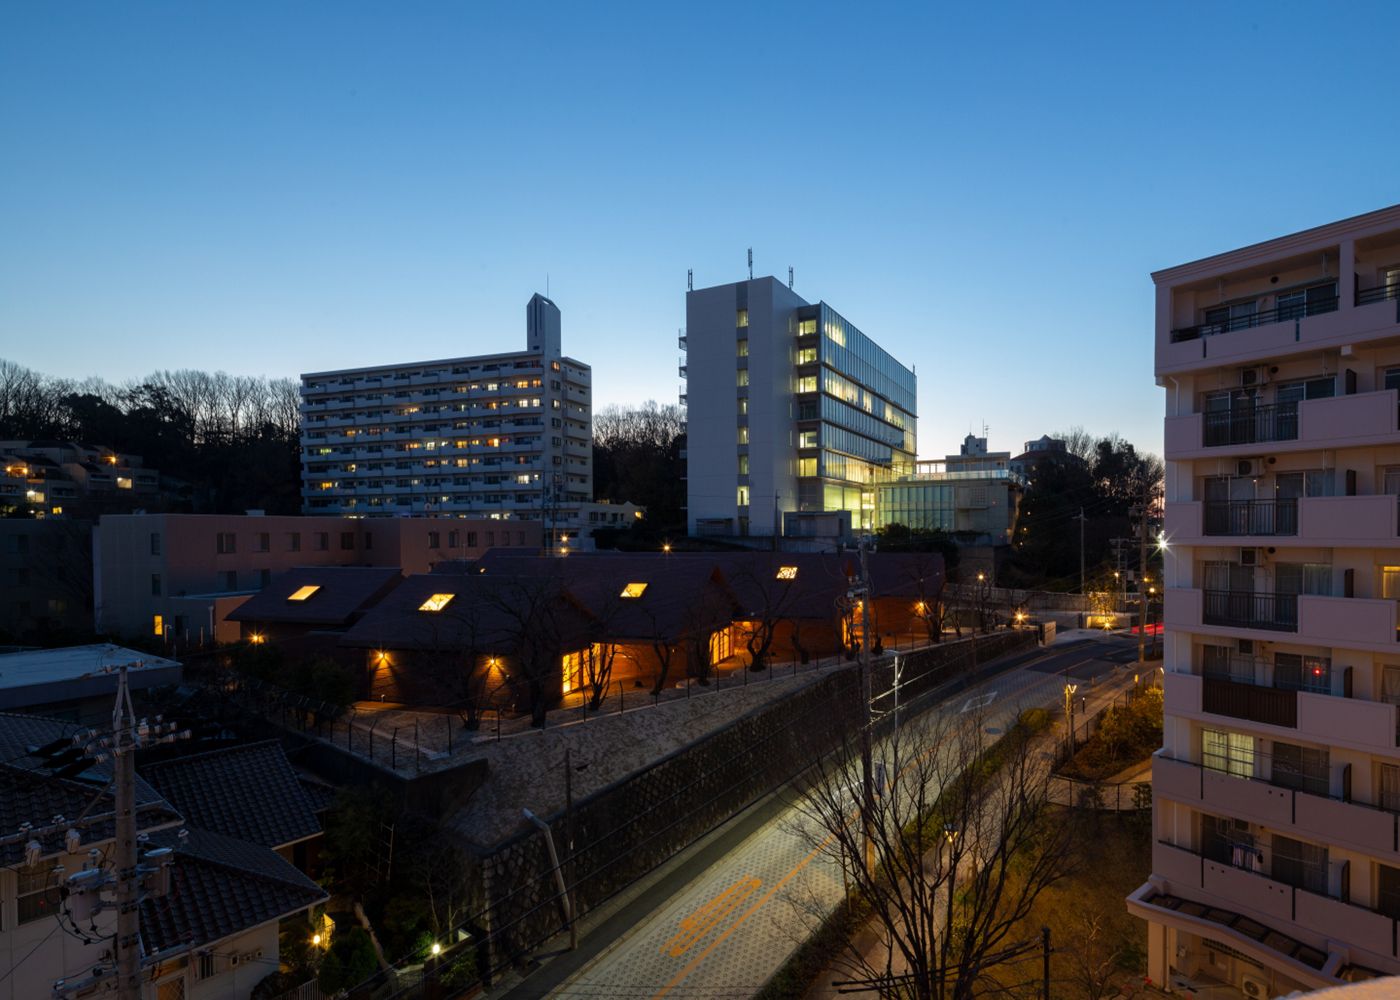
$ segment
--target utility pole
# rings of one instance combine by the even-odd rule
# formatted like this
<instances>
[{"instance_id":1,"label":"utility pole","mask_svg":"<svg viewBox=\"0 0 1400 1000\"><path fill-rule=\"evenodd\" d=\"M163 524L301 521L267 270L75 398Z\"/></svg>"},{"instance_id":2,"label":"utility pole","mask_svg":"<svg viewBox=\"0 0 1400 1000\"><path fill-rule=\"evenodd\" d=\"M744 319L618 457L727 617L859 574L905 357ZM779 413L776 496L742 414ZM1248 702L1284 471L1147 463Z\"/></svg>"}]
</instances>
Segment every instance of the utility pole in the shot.
<instances>
[{"instance_id":1,"label":"utility pole","mask_svg":"<svg viewBox=\"0 0 1400 1000\"><path fill-rule=\"evenodd\" d=\"M1043 975L1043 1000L1050 1000L1050 969L1051 941L1051 928L1046 924L1042 929Z\"/></svg>"},{"instance_id":2,"label":"utility pole","mask_svg":"<svg viewBox=\"0 0 1400 1000\"><path fill-rule=\"evenodd\" d=\"M1146 655L1147 577L1147 528L1151 486L1149 482L1144 481L1142 502L1139 509L1138 532L1140 544L1140 556L1138 577L1139 623L1138 663L1146 662Z\"/></svg>"},{"instance_id":3,"label":"utility pole","mask_svg":"<svg viewBox=\"0 0 1400 1000\"><path fill-rule=\"evenodd\" d=\"M875 868L872 822L875 806L873 771L872 726L872 665L870 659L869 583L867 561L868 535L862 535L859 544L860 580L858 598L860 602L861 622L860 664L862 709L861 716L862 812L867 872L873 875Z\"/></svg>"},{"instance_id":4,"label":"utility pole","mask_svg":"<svg viewBox=\"0 0 1400 1000\"><path fill-rule=\"evenodd\" d=\"M572 792L572 772L570 748L566 746L564 756L566 811L566 846L567 868L566 880L571 894L574 888L576 867L574 855L575 847L575 823ZM571 918L569 922L570 950L577 950L578 940L576 909L571 895L570 907Z\"/></svg>"},{"instance_id":5,"label":"utility pole","mask_svg":"<svg viewBox=\"0 0 1400 1000\"><path fill-rule=\"evenodd\" d=\"M120 667L117 699L112 713L114 790L116 814L114 847L117 883L117 935L114 942L117 962L117 993L119 1000L140 1000L141 995L137 834L135 811L135 746L137 737L134 713L131 708L126 665Z\"/></svg>"}]
</instances>

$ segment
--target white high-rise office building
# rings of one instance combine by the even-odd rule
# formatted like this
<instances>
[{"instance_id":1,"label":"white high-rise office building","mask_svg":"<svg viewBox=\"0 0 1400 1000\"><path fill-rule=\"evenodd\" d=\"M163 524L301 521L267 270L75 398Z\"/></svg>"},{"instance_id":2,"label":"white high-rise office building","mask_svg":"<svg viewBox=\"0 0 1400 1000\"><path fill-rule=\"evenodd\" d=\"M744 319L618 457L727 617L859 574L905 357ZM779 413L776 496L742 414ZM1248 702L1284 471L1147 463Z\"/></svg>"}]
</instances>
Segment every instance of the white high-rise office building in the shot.
<instances>
[{"instance_id":1,"label":"white high-rise office building","mask_svg":"<svg viewBox=\"0 0 1400 1000\"><path fill-rule=\"evenodd\" d=\"M301 378L303 513L361 516L427 514L542 520L548 525L577 523L592 501L591 368L562 353L560 311L553 302L537 294L527 303L527 343L524 351L304 374Z\"/></svg>"},{"instance_id":2,"label":"white high-rise office building","mask_svg":"<svg viewBox=\"0 0 1400 1000\"><path fill-rule=\"evenodd\" d=\"M682 371L687 380L688 527L695 534L755 535L829 533L874 528L875 484L912 471L916 449L916 376L827 305L809 303L771 276L691 291L687 296L687 329L681 345L688 351Z\"/></svg>"}]
</instances>

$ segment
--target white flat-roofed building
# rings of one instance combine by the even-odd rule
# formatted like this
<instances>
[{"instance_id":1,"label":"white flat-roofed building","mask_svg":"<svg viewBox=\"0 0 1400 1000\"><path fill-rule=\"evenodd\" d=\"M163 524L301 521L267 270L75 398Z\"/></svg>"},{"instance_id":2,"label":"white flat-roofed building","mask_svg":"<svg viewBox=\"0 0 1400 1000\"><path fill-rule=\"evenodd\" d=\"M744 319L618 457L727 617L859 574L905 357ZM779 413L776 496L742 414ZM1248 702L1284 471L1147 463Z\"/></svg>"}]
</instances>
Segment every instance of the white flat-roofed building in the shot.
<instances>
[{"instance_id":1,"label":"white flat-roofed building","mask_svg":"<svg viewBox=\"0 0 1400 1000\"><path fill-rule=\"evenodd\" d=\"M828 530L836 514L844 533L874 528L876 483L912 472L916 450L916 376L825 303L811 304L771 276L688 292L683 376L687 379L688 525L691 534L739 535L808 534Z\"/></svg>"},{"instance_id":2,"label":"white flat-roofed building","mask_svg":"<svg viewBox=\"0 0 1400 1000\"><path fill-rule=\"evenodd\" d=\"M593 501L591 367L562 354L560 310L549 300L536 294L527 305L527 343L524 351L312 373L301 376L303 513L361 517L428 514L542 521L548 525L574 525L580 507Z\"/></svg>"}]
</instances>

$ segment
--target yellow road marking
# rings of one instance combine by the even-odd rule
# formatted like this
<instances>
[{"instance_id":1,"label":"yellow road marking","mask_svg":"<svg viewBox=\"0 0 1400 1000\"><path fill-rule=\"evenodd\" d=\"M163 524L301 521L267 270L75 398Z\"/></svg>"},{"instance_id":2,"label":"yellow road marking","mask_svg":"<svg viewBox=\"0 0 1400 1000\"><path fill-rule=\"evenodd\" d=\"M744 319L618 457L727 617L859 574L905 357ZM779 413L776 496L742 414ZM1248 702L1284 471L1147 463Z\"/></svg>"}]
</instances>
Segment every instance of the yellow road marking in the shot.
<instances>
[{"instance_id":1,"label":"yellow road marking","mask_svg":"<svg viewBox=\"0 0 1400 1000\"><path fill-rule=\"evenodd\" d=\"M661 949L672 957L678 958L702 939L761 886L761 880L755 877L748 877L737 882L703 905L691 915L681 920L679 932Z\"/></svg>"}]
</instances>

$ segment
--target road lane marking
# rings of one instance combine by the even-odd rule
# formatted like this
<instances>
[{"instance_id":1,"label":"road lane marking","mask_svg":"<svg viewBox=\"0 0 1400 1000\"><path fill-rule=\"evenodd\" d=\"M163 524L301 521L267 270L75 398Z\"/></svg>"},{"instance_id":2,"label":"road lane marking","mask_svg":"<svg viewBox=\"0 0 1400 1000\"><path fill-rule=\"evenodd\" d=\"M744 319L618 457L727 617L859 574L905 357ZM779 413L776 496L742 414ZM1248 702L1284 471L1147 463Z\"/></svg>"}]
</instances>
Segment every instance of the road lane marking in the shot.
<instances>
[{"instance_id":1,"label":"road lane marking","mask_svg":"<svg viewBox=\"0 0 1400 1000\"><path fill-rule=\"evenodd\" d=\"M748 877L737 882L700 907L694 913L680 920L679 931L660 950L677 959L706 936L722 921L737 908L763 884L757 877Z\"/></svg>"}]
</instances>

